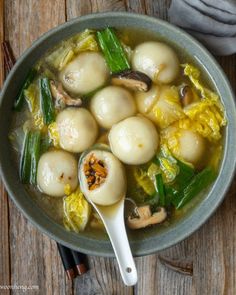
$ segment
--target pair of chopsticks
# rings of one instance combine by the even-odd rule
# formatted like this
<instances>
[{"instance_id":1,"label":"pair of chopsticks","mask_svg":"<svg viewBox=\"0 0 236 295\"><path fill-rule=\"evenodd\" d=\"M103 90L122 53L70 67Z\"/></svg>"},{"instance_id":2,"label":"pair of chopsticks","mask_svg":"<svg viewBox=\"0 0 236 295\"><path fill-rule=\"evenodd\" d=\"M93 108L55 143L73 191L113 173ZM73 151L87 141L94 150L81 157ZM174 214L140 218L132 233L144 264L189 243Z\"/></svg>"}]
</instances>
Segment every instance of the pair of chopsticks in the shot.
<instances>
[{"instance_id":1,"label":"pair of chopsticks","mask_svg":"<svg viewBox=\"0 0 236 295\"><path fill-rule=\"evenodd\" d=\"M82 253L72 250L58 243L57 244L57 245L62 262L66 273L69 279L71 280L78 276L83 274L88 271L87 270L86 263L85 264L86 256L86 255ZM13 67L16 61L14 56L10 45L9 42L5 41L1 43L1 49L3 54L4 60L5 77L7 76L10 71Z\"/></svg>"},{"instance_id":2,"label":"pair of chopsticks","mask_svg":"<svg viewBox=\"0 0 236 295\"><path fill-rule=\"evenodd\" d=\"M79 276L87 272L87 268L85 263L86 259L86 255L82 253L72 250L58 243L57 244L57 245L62 262L67 275L69 279L73 279L79 275Z\"/></svg>"}]
</instances>

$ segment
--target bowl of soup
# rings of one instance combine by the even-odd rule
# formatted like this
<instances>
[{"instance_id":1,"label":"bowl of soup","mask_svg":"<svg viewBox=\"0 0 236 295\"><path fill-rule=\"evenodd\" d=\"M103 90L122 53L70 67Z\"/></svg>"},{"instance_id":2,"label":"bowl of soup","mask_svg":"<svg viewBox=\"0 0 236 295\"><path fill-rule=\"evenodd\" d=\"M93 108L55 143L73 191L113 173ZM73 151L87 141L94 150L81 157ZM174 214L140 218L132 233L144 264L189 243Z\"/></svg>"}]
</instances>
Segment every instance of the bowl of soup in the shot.
<instances>
[{"instance_id":1,"label":"bowl of soup","mask_svg":"<svg viewBox=\"0 0 236 295\"><path fill-rule=\"evenodd\" d=\"M84 196L101 206L110 206L125 196L125 222L132 251L135 256L149 254L173 245L187 237L201 226L221 203L233 177L236 155L236 137L234 131L236 124L236 114L232 90L221 68L205 48L183 31L159 19L124 12L96 14L80 17L51 30L36 41L19 59L7 79L1 93L0 110L0 161L2 177L10 195L18 207L35 226L55 240L71 248L93 255L114 256L113 251L101 219Z\"/></svg>"}]
</instances>

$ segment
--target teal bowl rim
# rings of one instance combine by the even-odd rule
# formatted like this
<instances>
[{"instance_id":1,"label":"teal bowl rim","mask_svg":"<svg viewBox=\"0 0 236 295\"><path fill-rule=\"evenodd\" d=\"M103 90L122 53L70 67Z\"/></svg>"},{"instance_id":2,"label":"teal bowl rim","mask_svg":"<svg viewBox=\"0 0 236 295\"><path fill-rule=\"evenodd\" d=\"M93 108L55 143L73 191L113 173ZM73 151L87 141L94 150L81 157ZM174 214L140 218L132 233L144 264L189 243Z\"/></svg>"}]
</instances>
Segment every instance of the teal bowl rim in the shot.
<instances>
[{"instance_id":1,"label":"teal bowl rim","mask_svg":"<svg viewBox=\"0 0 236 295\"><path fill-rule=\"evenodd\" d=\"M85 22L90 22L94 23L103 21L103 25L99 25L100 27L121 20L125 23L128 20L136 24L137 29L140 23L146 23L151 27L159 26L169 33L174 34L187 43L196 51L202 54L202 58L208 61L204 64L221 96L224 94L223 99L223 104L225 105L228 122L225 133L225 141L224 152L221 167L217 179L205 198L198 204L196 209L188 216L183 220L177 223L176 226L169 230L156 236L150 237L141 241L131 241L131 245L132 251L135 256L148 255L172 246L188 237L207 221L207 220L215 211L222 201L229 187L234 175L236 159L236 134L234 134L234 128L236 125L236 116L234 95L227 78L223 71L214 58L201 44L183 30L157 18L133 13L123 12L108 12L87 15L72 20L48 31L39 38L22 54L9 74L5 82L0 95L0 111L4 108L3 105L5 95L13 83L13 77L24 64L27 69L31 65L27 60L32 52L36 50L46 40L57 34L59 42L59 32L64 32L75 25L79 25ZM47 235L58 242L66 246L78 251L93 255L108 257L115 257L109 240L99 240L84 236L68 232L46 215L43 211L39 210L36 204L30 199L26 201L22 198L14 191L18 186L23 186L15 179L11 177L14 172L12 167L7 167L7 163L4 160L4 154L0 152L0 170L4 183L11 198L24 215L34 226ZM7 139L4 143L1 140L0 147L1 152L4 144L8 144Z\"/></svg>"}]
</instances>

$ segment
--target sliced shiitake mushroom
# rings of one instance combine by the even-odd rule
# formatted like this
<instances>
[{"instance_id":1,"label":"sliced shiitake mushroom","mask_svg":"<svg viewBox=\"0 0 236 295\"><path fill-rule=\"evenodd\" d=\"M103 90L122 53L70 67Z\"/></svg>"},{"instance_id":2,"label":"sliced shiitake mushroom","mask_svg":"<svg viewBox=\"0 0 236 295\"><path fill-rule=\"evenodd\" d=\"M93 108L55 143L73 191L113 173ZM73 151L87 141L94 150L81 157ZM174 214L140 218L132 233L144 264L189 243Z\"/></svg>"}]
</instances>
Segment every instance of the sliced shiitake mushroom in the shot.
<instances>
[{"instance_id":1,"label":"sliced shiitake mushroom","mask_svg":"<svg viewBox=\"0 0 236 295\"><path fill-rule=\"evenodd\" d=\"M73 99L75 98L71 98L69 94L65 92L63 88L61 83L56 83L55 81L51 80L50 83L50 87L52 95L55 100L55 104L56 108L58 108L62 109L66 106L72 106L77 107L81 106L82 102L83 101L79 98Z\"/></svg>"},{"instance_id":2,"label":"sliced shiitake mushroom","mask_svg":"<svg viewBox=\"0 0 236 295\"><path fill-rule=\"evenodd\" d=\"M157 224L162 222L166 219L167 215L165 208L161 207L158 208L157 212L152 213L149 205L144 205L146 206L137 207L135 212L139 216L135 216L131 215L128 217L127 224L130 229L138 229L146 227L150 225Z\"/></svg>"},{"instance_id":3,"label":"sliced shiitake mushroom","mask_svg":"<svg viewBox=\"0 0 236 295\"><path fill-rule=\"evenodd\" d=\"M138 71L126 70L119 73L113 74L111 79L111 83L114 85L119 86L123 86L133 90L136 90L146 92L150 89L152 84L152 80L145 74Z\"/></svg>"},{"instance_id":4,"label":"sliced shiitake mushroom","mask_svg":"<svg viewBox=\"0 0 236 295\"><path fill-rule=\"evenodd\" d=\"M189 85L185 85L180 88L180 93L181 103L183 107L185 107L190 104L194 101L194 95L192 90L190 86Z\"/></svg>"}]
</instances>

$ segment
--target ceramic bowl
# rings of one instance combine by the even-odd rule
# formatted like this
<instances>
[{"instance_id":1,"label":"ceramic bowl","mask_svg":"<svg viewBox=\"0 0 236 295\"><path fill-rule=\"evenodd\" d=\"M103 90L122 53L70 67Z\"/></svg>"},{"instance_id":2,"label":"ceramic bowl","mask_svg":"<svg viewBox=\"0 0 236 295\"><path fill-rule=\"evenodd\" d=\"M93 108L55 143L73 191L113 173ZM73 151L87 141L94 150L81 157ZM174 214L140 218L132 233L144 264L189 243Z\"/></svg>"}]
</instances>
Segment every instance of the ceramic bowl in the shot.
<instances>
[{"instance_id":1,"label":"ceramic bowl","mask_svg":"<svg viewBox=\"0 0 236 295\"><path fill-rule=\"evenodd\" d=\"M40 230L57 241L69 247L92 255L109 256L114 256L113 250L107 237L100 238L84 233L78 234L66 231L63 227L52 220L38 207L20 182L18 172L13 160L8 135L12 114L12 108L13 102L20 89L28 71L34 64L47 50L60 41L87 28L93 28L97 29L109 26L120 28L135 28L144 32L148 32L169 42L175 46L181 48L184 53L193 57L197 63L202 65L208 73L212 84L217 90L225 107L228 121L224 134L224 149L219 174L214 184L202 198L181 218L167 227L154 227L140 233L136 231L129 235L133 255L146 255L171 246L184 239L194 232L205 222L221 203L231 182L234 173L236 154L236 135L235 131L236 121L236 114L233 93L224 72L209 52L198 42L183 31L159 19L142 15L119 12L111 12L84 16L73 20L58 27L48 32L42 36L21 56L8 76L1 93L0 104L0 163L1 173L6 187L15 204L32 223Z\"/></svg>"}]
</instances>

